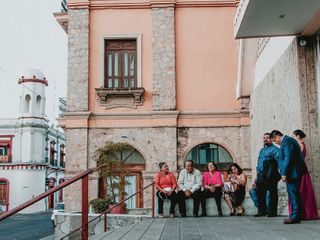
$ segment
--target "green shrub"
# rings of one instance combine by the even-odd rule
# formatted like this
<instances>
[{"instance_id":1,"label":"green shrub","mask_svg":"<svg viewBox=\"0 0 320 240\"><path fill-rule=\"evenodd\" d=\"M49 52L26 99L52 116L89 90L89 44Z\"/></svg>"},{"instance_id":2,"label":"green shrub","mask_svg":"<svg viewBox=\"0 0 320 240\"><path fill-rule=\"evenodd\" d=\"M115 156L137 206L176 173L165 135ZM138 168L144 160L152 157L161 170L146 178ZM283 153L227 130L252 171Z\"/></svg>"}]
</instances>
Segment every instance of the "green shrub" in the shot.
<instances>
[{"instance_id":1,"label":"green shrub","mask_svg":"<svg viewBox=\"0 0 320 240\"><path fill-rule=\"evenodd\" d=\"M110 199L106 199L96 198L98 199L94 199L90 201L90 205L91 205L94 212L97 213L102 213L107 210L110 203Z\"/></svg>"}]
</instances>

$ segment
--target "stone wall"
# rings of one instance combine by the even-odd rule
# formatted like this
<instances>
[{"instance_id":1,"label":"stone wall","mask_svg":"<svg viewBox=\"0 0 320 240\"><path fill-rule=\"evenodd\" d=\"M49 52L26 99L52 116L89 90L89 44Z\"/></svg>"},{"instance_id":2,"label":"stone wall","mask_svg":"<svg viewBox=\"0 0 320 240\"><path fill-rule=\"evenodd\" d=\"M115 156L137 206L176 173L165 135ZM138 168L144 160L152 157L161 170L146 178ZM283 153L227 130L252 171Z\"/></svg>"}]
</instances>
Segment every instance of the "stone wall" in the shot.
<instances>
[{"instance_id":1,"label":"stone wall","mask_svg":"<svg viewBox=\"0 0 320 240\"><path fill-rule=\"evenodd\" d=\"M155 174L158 170L158 162L164 161L168 163L170 169L174 172L176 169L177 150L176 149L176 127L157 127L155 128L124 128L102 129L90 129L89 134L89 167L94 168L96 164L93 158L94 152L100 147L108 141L119 142L126 142L130 144L140 152L144 158L145 162L145 171L142 173L143 183L145 187L152 182ZM150 187L144 191L144 207L151 207L151 196L152 188ZM97 198L97 191L91 191L89 194L89 199Z\"/></svg>"},{"instance_id":2,"label":"stone wall","mask_svg":"<svg viewBox=\"0 0 320 240\"><path fill-rule=\"evenodd\" d=\"M66 129L66 146L68 146L68 150L66 152L66 166L65 179L69 179L79 173L88 169L87 162L87 129ZM66 204L66 211L79 211L81 208L81 180L80 180L70 185L65 189L64 200Z\"/></svg>"},{"instance_id":3,"label":"stone wall","mask_svg":"<svg viewBox=\"0 0 320 240\"><path fill-rule=\"evenodd\" d=\"M58 213L55 217L55 224L56 222L55 231L55 239L60 239L66 235L70 232L76 229L81 226L81 213ZM108 227L108 231L110 231L117 228L122 227L136 223L142 221L143 218L149 217L150 216L132 215L120 215L108 214L107 217ZM104 228L104 217L102 216L88 224L88 231L89 239L96 239L101 237L105 235ZM67 240L74 240L81 239L81 230L79 230L69 236L70 237L64 238ZM89 214L89 221L94 218L98 216L98 214Z\"/></svg>"},{"instance_id":4,"label":"stone wall","mask_svg":"<svg viewBox=\"0 0 320 240\"><path fill-rule=\"evenodd\" d=\"M68 111L72 112L77 111L88 111L88 83L89 61L89 9L69 9L68 14L68 82L67 100L68 102Z\"/></svg>"},{"instance_id":5,"label":"stone wall","mask_svg":"<svg viewBox=\"0 0 320 240\"><path fill-rule=\"evenodd\" d=\"M251 168L251 162L248 153L244 153L244 150L248 149L250 145L250 136L249 127L217 127L189 128L185 127L178 129L178 168L182 169L184 165L184 160L188 152L194 147L202 143L210 142L220 145L226 149L230 153L233 158L234 162L238 163L242 168ZM246 139L242 137L248 137Z\"/></svg>"},{"instance_id":6,"label":"stone wall","mask_svg":"<svg viewBox=\"0 0 320 240\"><path fill-rule=\"evenodd\" d=\"M152 54L153 70L153 110L172 110L176 108L176 94L175 71L175 42L174 19L174 8L152 8L152 44L153 50Z\"/></svg>"},{"instance_id":7,"label":"stone wall","mask_svg":"<svg viewBox=\"0 0 320 240\"><path fill-rule=\"evenodd\" d=\"M294 39L290 45L256 88L251 95L251 133L252 131L251 139L252 143L251 148L251 153L253 174L255 175L255 167L257 163L257 157L262 145L262 136L265 132L269 132L274 129L278 129L283 133L289 135L296 129L302 129L307 135L305 140L307 147L307 154L306 161L310 172L314 182L316 192L318 196L318 205L320 198L320 183L319 142L319 136L317 123L318 117L317 110L317 95L315 78L314 73L314 61L313 50L311 46L302 47L297 44L297 39Z\"/></svg>"}]
</instances>

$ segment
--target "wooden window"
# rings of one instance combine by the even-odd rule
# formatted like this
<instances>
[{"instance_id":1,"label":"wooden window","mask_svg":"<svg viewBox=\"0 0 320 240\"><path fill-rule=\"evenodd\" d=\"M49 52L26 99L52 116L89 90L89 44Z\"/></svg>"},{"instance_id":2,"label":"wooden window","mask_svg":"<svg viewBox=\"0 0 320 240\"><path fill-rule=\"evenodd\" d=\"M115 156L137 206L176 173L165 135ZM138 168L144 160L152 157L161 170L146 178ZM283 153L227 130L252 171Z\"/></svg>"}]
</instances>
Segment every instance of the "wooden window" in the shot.
<instances>
[{"instance_id":1,"label":"wooden window","mask_svg":"<svg viewBox=\"0 0 320 240\"><path fill-rule=\"evenodd\" d=\"M55 164L56 166L55 155L56 152L55 147L55 143L56 145L55 141L51 141L50 144L50 165L54 166Z\"/></svg>"},{"instance_id":2,"label":"wooden window","mask_svg":"<svg viewBox=\"0 0 320 240\"><path fill-rule=\"evenodd\" d=\"M104 84L106 88L137 88L137 44L135 39L128 39L124 40L105 40L105 80Z\"/></svg>"},{"instance_id":3,"label":"wooden window","mask_svg":"<svg viewBox=\"0 0 320 240\"><path fill-rule=\"evenodd\" d=\"M0 141L0 161L1 163L5 163L10 162L9 146L9 143L1 143Z\"/></svg>"},{"instance_id":4,"label":"wooden window","mask_svg":"<svg viewBox=\"0 0 320 240\"><path fill-rule=\"evenodd\" d=\"M60 146L60 167L64 167L63 168L65 167L65 158L64 160L65 156L65 152L64 148L65 150L65 146L66 145L62 144Z\"/></svg>"}]
</instances>

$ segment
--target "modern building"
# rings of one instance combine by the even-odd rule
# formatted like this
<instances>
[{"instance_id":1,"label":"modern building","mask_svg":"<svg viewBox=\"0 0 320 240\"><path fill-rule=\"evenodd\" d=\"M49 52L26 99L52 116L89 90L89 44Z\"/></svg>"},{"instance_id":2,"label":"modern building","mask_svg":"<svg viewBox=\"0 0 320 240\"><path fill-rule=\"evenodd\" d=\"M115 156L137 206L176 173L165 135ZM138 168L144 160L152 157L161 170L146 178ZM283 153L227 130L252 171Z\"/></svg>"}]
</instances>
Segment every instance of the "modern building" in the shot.
<instances>
[{"instance_id":1,"label":"modern building","mask_svg":"<svg viewBox=\"0 0 320 240\"><path fill-rule=\"evenodd\" d=\"M65 155L65 137L63 131L49 124L49 122L46 118L46 113L45 109L46 99L45 89L48 83L42 72L36 69L30 69L20 77L18 82L20 86L20 98L17 97L17 103L20 99L20 111L18 118L10 119L0 119L0 205L3 210L9 210L42 193L47 190L64 181ZM63 193L59 192L23 210L24 213L38 212L53 208L57 202L63 202Z\"/></svg>"},{"instance_id":2,"label":"modern building","mask_svg":"<svg viewBox=\"0 0 320 240\"><path fill-rule=\"evenodd\" d=\"M320 206L320 157L319 152L320 142L319 119L320 101L320 37L319 33L320 27L320 1L316 0L294 1L277 1L273 0L267 1L241 0L234 21L234 36L240 40L237 94L238 99L250 99L251 139L251 148L252 170L256 164L259 147L256 143L260 141L261 135L273 129L277 129L290 136L294 130L301 129L307 134L306 141L307 154L306 160L313 182L317 196L318 206Z\"/></svg>"},{"instance_id":3,"label":"modern building","mask_svg":"<svg viewBox=\"0 0 320 240\"><path fill-rule=\"evenodd\" d=\"M67 32L69 41L68 68L68 110L59 121L61 126L65 129L68 147L66 167L66 177L70 177L96 165L93 157L96 150L108 141L131 143L137 151L127 162L130 173L131 193L150 183L158 169L158 162L166 161L173 172L177 173L183 168L185 160L192 159L201 170L205 170L206 163L211 160L216 162L224 173L232 162L238 163L250 177L251 173L249 112L247 99L237 100L235 95L236 89L238 50L238 43L233 37L233 19L236 12L237 1L219 0L191 1L187 0L170 1L128 0L98 1L93 0L68 0L68 12L55 13L56 19ZM71 185L66 190L66 207L70 210L81 210L81 183ZM106 191L106 179L99 179L96 175L89 178L89 199L97 198ZM132 207L147 207L151 205L151 188L134 200Z\"/></svg>"}]
</instances>

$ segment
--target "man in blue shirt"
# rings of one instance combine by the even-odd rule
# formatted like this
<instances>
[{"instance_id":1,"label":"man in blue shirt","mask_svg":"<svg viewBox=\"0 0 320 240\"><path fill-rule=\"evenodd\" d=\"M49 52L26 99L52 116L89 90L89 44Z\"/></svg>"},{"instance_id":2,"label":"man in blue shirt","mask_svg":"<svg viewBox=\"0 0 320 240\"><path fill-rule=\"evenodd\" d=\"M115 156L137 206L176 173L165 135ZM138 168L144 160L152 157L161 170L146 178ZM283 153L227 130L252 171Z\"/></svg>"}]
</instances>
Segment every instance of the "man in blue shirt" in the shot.
<instances>
[{"instance_id":1,"label":"man in blue shirt","mask_svg":"<svg viewBox=\"0 0 320 240\"><path fill-rule=\"evenodd\" d=\"M265 133L263 136L264 145L260 151L258 159L257 170L256 188L258 200L258 213L254 216L258 217L268 215L268 217L273 217L277 216L278 196L278 191L277 186L279 181L281 177L278 170L278 162L280 151L277 147L272 144L271 136L270 133ZM270 200L269 207L267 213L266 200L266 192L269 191L270 195Z\"/></svg>"}]
</instances>

